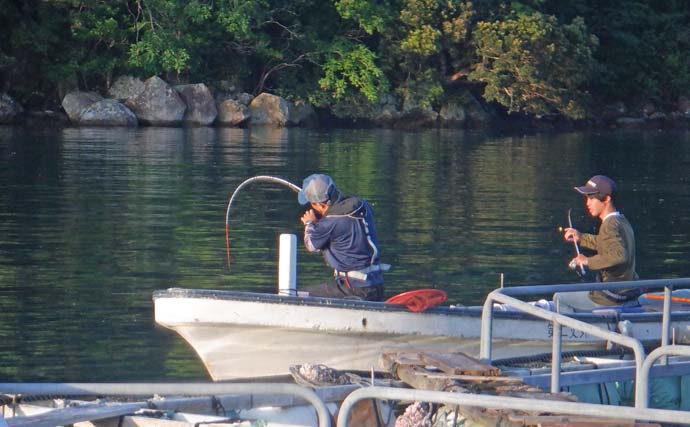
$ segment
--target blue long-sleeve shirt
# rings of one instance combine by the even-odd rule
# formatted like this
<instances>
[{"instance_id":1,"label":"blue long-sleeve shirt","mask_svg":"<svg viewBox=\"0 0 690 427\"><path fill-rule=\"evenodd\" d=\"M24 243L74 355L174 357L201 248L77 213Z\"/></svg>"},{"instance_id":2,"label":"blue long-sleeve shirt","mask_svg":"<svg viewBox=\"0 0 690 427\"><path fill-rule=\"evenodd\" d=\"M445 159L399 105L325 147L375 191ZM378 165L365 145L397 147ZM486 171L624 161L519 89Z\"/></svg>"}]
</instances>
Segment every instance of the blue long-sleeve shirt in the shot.
<instances>
[{"instance_id":1,"label":"blue long-sleeve shirt","mask_svg":"<svg viewBox=\"0 0 690 427\"><path fill-rule=\"evenodd\" d=\"M356 197L348 197L337 201L328 209L323 217L314 223L310 223L305 226L304 240L306 248L311 252L321 251L327 264L335 270L341 272L360 271L378 263L378 241L374 222L373 211L369 203Z\"/></svg>"}]
</instances>

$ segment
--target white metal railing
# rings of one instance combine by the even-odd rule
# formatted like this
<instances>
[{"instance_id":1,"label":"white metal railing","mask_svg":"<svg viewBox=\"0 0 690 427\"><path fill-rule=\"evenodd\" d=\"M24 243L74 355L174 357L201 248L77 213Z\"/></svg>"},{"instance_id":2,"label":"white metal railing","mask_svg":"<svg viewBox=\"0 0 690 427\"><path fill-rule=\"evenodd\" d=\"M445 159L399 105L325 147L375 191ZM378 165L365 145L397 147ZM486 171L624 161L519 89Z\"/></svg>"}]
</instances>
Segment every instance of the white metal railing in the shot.
<instances>
[{"instance_id":1,"label":"white metal railing","mask_svg":"<svg viewBox=\"0 0 690 427\"><path fill-rule=\"evenodd\" d=\"M690 356L690 346L666 345L655 349L648 355L638 373L635 385L636 389L636 407L647 408L649 403L649 377L651 369L657 359L664 356L675 355Z\"/></svg>"},{"instance_id":2,"label":"white metal railing","mask_svg":"<svg viewBox=\"0 0 690 427\"><path fill-rule=\"evenodd\" d=\"M85 395L196 395L241 394L263 395L270 394L294 396L301 398L312 404L316 411L320 427L331 427L331 415L325 404L317 394L311 389L288 383L0 383L0 393L5 394L38 395L68 395L72 396ZM30 425L34 425L28 419Z\"/></svg>"},{"instance_id":3,"label":"white metal railing","mask_svg":"<svg viewBox=\"0 0 690 427\"><path fill-rule=\"evenodd\" d=\"M350 413L354 406L359 400L368 399L415 401L442 403L489 408L529 411L609 418L613 417L628 420L647 420L655 422L678 423L688 419L688 412L674 410L639 408L627 408L624 412L617 406L549 400L534 399L452 392L433 391L374 386L362 388L354 391L344 400L340 408L337 420L337 427L348 427L350 418Z\"/></svg>"},{"instance_id":4,"label":"white metal railing","mask_svg":"<svg viewBox=\"0 0 690 427\"><path fill-rule=\"evenodd\" d=\"M645 351L639 340L577 320L559 313L549 311L512 297L519 295L530 295L551 294L555 292L570 292L609 289L610 290L635 288L646 289L664 288L665 296L662 319L662 346L668 345L671 323L671 296L673 287L690 287L690 277L680 279L664 279L618 282L601 282L577 284L526 286L503 288L492 291L487 297L483 307L481 323L480 359L491 364L493 312L494 302L502 303L539 318L551 321L553 325L552 358L551 391L555 393L560 391L560 374L562 339L561 328L565 326L620 345L632 349L635 357L636 379L636 394L635 398L636 406L643 404L642 390L648 390L648 384L640 382L639 374L645 361Z\"/></svg>"}]
</instances>

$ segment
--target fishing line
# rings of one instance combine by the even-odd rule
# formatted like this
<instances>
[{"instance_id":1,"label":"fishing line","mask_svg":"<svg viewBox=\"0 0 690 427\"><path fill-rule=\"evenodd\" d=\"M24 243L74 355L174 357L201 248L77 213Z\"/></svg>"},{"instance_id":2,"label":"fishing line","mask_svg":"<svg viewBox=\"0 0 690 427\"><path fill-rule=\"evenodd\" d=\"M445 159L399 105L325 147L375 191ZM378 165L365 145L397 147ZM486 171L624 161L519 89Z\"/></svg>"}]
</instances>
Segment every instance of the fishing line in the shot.
<instances>
[{"instance_id":1,"label":"fishing line","mask_svg":"<svg viewBox=\"0 0 690 427\"><path fill-rule=\"evenodd\" d=\"M293 191L297 193L301 191L300 187L284 179L272 176L260 175L248 179L241 183L235 190L229 200L226 212L225 227L227 261L228 269L230 265L230 257L229 234L229 221L230 211L232 204L240 190L249 184L255 182L270 182L280 184L288 187Z\"/></svg>"}]
</instances>

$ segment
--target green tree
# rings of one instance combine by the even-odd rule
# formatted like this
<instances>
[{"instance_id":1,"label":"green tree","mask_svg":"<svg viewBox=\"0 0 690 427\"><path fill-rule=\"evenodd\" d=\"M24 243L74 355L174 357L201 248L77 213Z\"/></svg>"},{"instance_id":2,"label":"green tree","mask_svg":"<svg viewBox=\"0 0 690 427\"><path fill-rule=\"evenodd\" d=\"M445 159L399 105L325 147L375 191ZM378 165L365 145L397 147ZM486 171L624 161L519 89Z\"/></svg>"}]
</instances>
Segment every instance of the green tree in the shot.
<instances>
[{"instance_id":1,"label":"green tree","mask_svg":"<svg viewBox=\"0 0 690 427\"><path fill-rule=\"evenodd\" d=\"M592 12L589 21L592 29L599 38L602 45L595 56L599 65L592 86L601 101L622 100L639 103L651 100L669 106L675 103L678 94L687 94L690 86L690 28L687 24L690 20L690 4L686 2L658 2L642 0L612 2Z\"/></svg>"},{"instance_id":2,"label":"green tree","mask_svg":"<svg viewBox=\"0 0 690 427\"><path fill-rule=\"evenodd\" d=\"M127 2L123 0L115 1L87 0L70 0L63 3L68 7L69 36L64 41L71 59L70 63L83 82L84 86L109 87L116 72L126 69L126 53L129 46L130 24L130 16L127 12Z\"/></svg>"},{"instance_id":3,"label":"green tree","mask_svg":"<svg viewBox=\"0 0 690 427\"><path fill-rule=\"evenodd\" d=\"M211 18L212 5L202 0L139 0L132 2L130 8L133 20L132 25L134 39L130 46L128 64L148 75L161 74L171 80L180 81L183 75L187 76L198 71L203 60L202 55L208 51L209 45L213 41L209 36L207 25Z\"/></svg>"},{"instance_id":4,"label":"green tree","mask_svg":"<svg viewBox=\"0 0 690 427\"><path fill-rule=\"evenodd\" d=\"M396 13L397 23L387 31L387 39L382 45L390 50L386 68L401 97L423 108L429 107L442 98L449 85L466 75L468 67L473 59L473 49L471 45L471 32L476 16L473 3L465 1L421 0L402 0Z\"/></svg>"},{"instance_id":5,"label":"green tree","mask_svg":"<svg viewBox=\"0 0 690 427\"><path fill-rule=\"evenodd\" d=\"M325 54L326 60L322 66L323 76L319 81L321 89L329 92L334 100L342 99L349 87L360 93L370 102L375 102L388 85L382 70L376 64L376 55L364 46L342 41L331 45Z\"/></svg>"},{"instance_id":6,"label":"green tree","mask_svg":"<svg viewBox=\"0 0 690 427\"><path fill-rule=\"evenodd\" d=\"M5 56L3 74L4 86L11 87L12 91L24 106L33 107L48 107L45 100L59 98L57 91L58 83L73 75L77 68L70 54L70 46L65 46L64 41L69 35L68 6L62 3L49 4L36 0L23 2L8 2L0 7L0 21L3 25L2 50Z\"/></svg>"},{"instance_id":7,"label":"green tree","mask_svg":"<svg viewBox=\"0 0 690 427\"><path fill-rule=\"evenodd\" d=\"M583 20L577 17L570 24L560 25L554 17L534 12L528 15L511 15L506 19L489 22L479 22L474 33L474 40L480 60L468 78L485 84L484 99L495 101L507 108L509 112L524 112L537 115L560 114L570 118L584 118L588 95L586 87L593 65L592 54L597 45L597 38L589 34Z\"/></svg>"}]
</instances>

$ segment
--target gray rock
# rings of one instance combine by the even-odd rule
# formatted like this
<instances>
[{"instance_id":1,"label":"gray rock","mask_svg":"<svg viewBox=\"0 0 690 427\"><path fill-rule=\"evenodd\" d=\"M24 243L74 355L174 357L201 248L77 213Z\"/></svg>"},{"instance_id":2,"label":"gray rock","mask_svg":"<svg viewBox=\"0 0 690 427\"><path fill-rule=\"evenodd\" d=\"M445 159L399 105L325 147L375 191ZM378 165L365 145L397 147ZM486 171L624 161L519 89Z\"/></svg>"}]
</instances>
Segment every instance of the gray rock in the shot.
<instances>
[{"instance_id":1,"label":"gray rock","mask_svg":"<svg viewBox=\"0 0 690 427\"><path fill-rule=\"evenodd\" d=\"M188 124L206 126L211 125L216 119L218 115L218 111L212 94L208 87L202 83L196 84L181 85L174 87L178 92L185 103L187 107L184 118L184 122Z\"/></svg>"},{"instance_id":2,"label":"gray rock","mask_svg":"<svg viewBox=\"0 0 690 427\"><path fill-rule=\"evenodd\" d=\"M383 94L379 99L378 107L374 109L372 114L374 122L383 125L388 125L393 123L402 117L402 114L398 108L398 100L393 94Z\"/></svg>"},{"instance_id":3,"label":"gray rock","mask_svg":"<svg viewBox=\"0 0 690 427\"><path fill-rule=\"evenodd\" d=\"M218 124L226 126L239 126L248 120L250 116L249 109L245 104L233 99L227 99L217 104L218 115L217 120Z\"/></svg>"},{"instance_id":4,"label":"gray rock","mask_svg":"<svg viewBox=\"0 0 690 427\"><path fill-rule=\"evenodd\" d=\"M127 75L124 75L117 78L108 90L108 96L123 102L128 99L139 95L144 89L144 83L140 78Z\"/></svg>"},{"instance_id":5,"label":"gray rock","mask_svg":"<svg viewBox=\"0 0 690 427\"><path fill-rule=\"evenodd\" d=\"M0 95L0 124L7 124L15 122L18 116L23 113L23 108L11 97L4 93Z\"/></svg>"},{"instance_id":6,"label":"gray rock","mask_svg":"<svg viewBox=\"0 0 690 427\"><path fill-rule=\"evenodd\" d=\"M247 106L249 106L254 97L253 95L245 92L244 92L237 94L236 99L241 103Z\"/></svg>"},{"instance_id":7,"label":"gray rock","mask_svg":"<svg viewBox=\"0 0 690 427\"><path fill-rule=\"evenodd\" d=\"M75 123L78 123L83 110L90 105L103 99L102 95L92 92L87 92L75 91L67 94L62 101L62 106L71 121Z\"/></svg>"},{"instance_id":8,"label":"gray rock","mask_svg":"<svg viewBox=\"0 0 690 427\"><path fill-rule=\"evenodd\" d=\"M289 103L289 113L288 124L294 126L315 126L318 124L318 120L314 107L301 100L299 100L294 103Z\"/></svg>"},{"instance_id":9,"label":"gray rock","mask_svg":"<svg viewBox=\"0 0 690 427\"><path fill-rule=\"evenodd\" d=\"M186 110L186 104L181 98L177 91L166 82L155 75L144 82L144 90L136 96L127 100L125 104L128 107L134 112L141 123L153 125L170 125L181 124Z\"/></svg>"},{"instance_id":10,"label":"gray rock","mask_svg":"<svg viewBox=\"0 0 690 427\"><path fill-rule=\"evenodd\" d=\"M686 116L690 116L690 100L689 98L684 96L680 96L677 103L678 105L678 110L681 114Z\"/></svg>"},{"instance_id":11,"label":"gray rock","mask_svg":"<svg viewBox=\"0 0 690 427\"><path fill-rule=\"evenodd\" d=\"M646 117L649 117L658 112L657 111L656 106L651 102L646 102L642 107L642 115Z\"/></svg>"},{"instance_id":12,"label":"gray rock","mask_svg":"<svg viewBox=\"0 0 690 427\"><path fill-rule=\"evenodd\" d=\"M382 123L387 123L392 122L399 119L403 115L397 108L394 104L387 103L382 105L381 104L379 111L375 114L374 121Z\"/></svg>"},{"instance_id":13,"label":"gray rock","mask_svg":"<svg viewBox=\"0 0 690 427\"><path fill-rule=\"evenodd\" d=\"M289 106L287 101L280 97L266 93L262 93L252 100L249 106L250 114L250 124L253 126L270 126L283 127L288 123L289 117Z\"/></svg>"},{"instance_id":14,"label":"gray rock","mask_svg":"<svg viewBox=\"0 0 690 427\"><path fill-rule=\"evenodd\" d=\"M105 99L92 104L84 109L79 120L79 125L108 126L138 126L138 121L134 113L128 108L117 100L109 99Z\"/></svg>"},{"instance_id":15,"label":"gray rock","mask_svg":"<svg viewBox=\"0 0 690 427\"><path fill-rule=\"evenodd\" d=\"M451 101L442 106L439 112L439 117L443 125L459 126L463 125L466 119L466 113L464 108L459 102Z\"/></svg>"},{"instance_id":16,"label":"gray rock","mask_svg":"<svg viewBox=\"0 0 690 427\"><path fill-rule=\"evenodd\" d=\"M627 114L628 110L626 106L623 102L618 101L611 104L605 106L601 114L604 120L610 120L622 117Z\"/></svg>"},{"instance_id":17,"label":"gray rock","mask_svg":"<svg viewBox=\"0 0 690 427\"><path fill-rule=\"evenodd\" d=\"M403 104L401 117L402 123L398 124L402 127L413 126L426 126L430 125L437 120L439 115L438 112L434 111L431 106L425 107L417 103L417 100L409 96L403 100Z\"/></svg>"}]
</instances>

